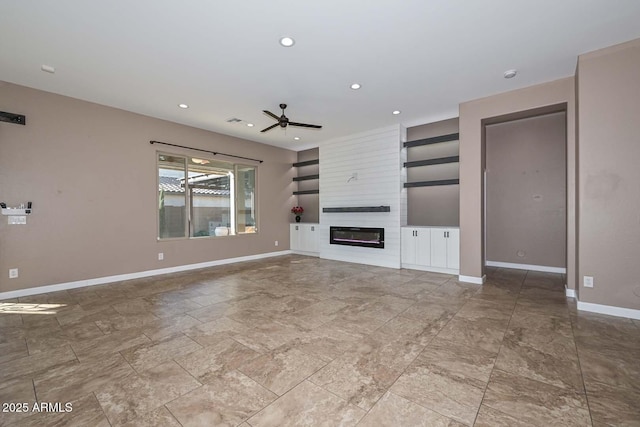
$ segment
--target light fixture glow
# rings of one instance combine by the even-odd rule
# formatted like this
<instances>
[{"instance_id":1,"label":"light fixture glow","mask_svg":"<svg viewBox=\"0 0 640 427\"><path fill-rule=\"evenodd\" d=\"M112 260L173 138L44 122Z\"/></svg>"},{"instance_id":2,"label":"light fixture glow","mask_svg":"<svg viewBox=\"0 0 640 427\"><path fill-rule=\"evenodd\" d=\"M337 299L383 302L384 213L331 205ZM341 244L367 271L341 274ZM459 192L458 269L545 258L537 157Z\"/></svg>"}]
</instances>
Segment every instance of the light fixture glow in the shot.
<instances>
[{"instance_id":1,"label":"light fixture glow","mask_svg":"<svg viewBox=\"0 0 640 427\"><path fill-rule=\"evenodd\" d=\"M193 163L202 165L209 164L210 162L209 160L196 158L192 158L191 160Z\"/></svg>"},{"instance_id":2,"label":"light fixture glow","mask_svg":"<svg viewBox=\"0 0 640 427\"><path fill-rule=\"evenodd\" d=\"M0 314L57 314L57 308L65 307L67 304L50 304L28 303L0 303Z\"/></svg>"},{"instance_id":3,"label":"light fixture glow","mask_svg":"<svg viewBox=\"0 0 640 427\"><path fill-rule=\"evenodd\" d=\"M394 115L398 115L401 114L401 111L399 110L395 110L391 113Z\"/></svg>"},{"instance_id":4,"label":"light fixture glow","mask_svg":"<svg viewBox=\"0 0 640 427\"><path fill-rule=\"evenodd\" d=\"M504 72L504 78L509 79L514 78L517 74L517 70L513 69L512 69Z\"/></svg>"},{"instance_id":5,"label":"light fixture glow","mask_svg":"<svg viewBox=\"0 0 640 427\"><path fill-rule=\"evenodd\" d=\"M190 107L186 104L182 103L177 106L181 107L179 108L186 109Z\"/></svg>"},{"instance_id":6,"label":"light fixture glow","mask_svg":"<svg viewBox=\"0 0 640 427\"><path fill-rule=\"evenodd\" d=\"M280 38L279 42L282 46L287 47L291 47L295 44L295 40L293 38L284 36L286 37L284 37Z\"/></svg>"},{"instance_id":7,"label":"light fixture glow","mask_svg":"<svg viewBox=\"0 0 640 427\"><path fill-rule=\"evenodd\" d=\"M350 88L354 90L357 90L361 88L361 85L358 83L355 83L351 84Z\"/></svg>"},{"instance_id":8,"label":"light fixture glow","mask_svg":"<svg viewBox=\"0 0 640 427\"><path fill-rule=\"evenodd\" d=\"M298 136L294 137L294 140L298 141L299 139L300 141L300 137L296 137Z\"/></svg>"},{"instance_id":9,"label":"light fixture glow","mask_svg":"<svg viewBox=\"0 0 640 427\"><path fill-rule=\"evenodd\" d=\"M249 127L253 127L255 125L252 123L247 123L248 128Z\"/></svg>"}]
</instances>

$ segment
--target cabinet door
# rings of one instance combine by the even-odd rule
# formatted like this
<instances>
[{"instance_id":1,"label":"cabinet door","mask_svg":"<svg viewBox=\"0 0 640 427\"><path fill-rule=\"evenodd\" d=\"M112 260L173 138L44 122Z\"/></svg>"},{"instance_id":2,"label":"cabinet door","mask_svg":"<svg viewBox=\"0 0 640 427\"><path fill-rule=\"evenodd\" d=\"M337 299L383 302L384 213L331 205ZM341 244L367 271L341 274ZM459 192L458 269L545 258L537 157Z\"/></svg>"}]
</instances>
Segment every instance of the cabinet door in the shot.
<instances>
[{"instance_id":1,"label":"cabinet door","mask_svg":"<svg viewBox=\"0 0 640 427\"><path fill-rule=\"evenodd\" d=\"M319 234L318 225L310 225L307 235L308 236L307 243L307 251L312 252L319 252Z\"/></svg>"},{"instance_id":2,"label":"cabinet door","mask_svg":"<svg viewBox=\"0 0 640 427\"><path fill-rule=\"evenodd\" d=\"M447 241L446 234L448 230L440 228L432 228L431 231L431 266L435 267L448 268L447 263Z\"/></svg>"},{"instance_id":3,"label":"cabinet door","mask_svg":"<svg viewBox=\"0 0 640 427\"><path fill-rule=\"evenodd\" d=\"M459 269L459 254L460 244L459 233L459 229L448 229L447 248L447 267L453 269Z\"/></svg>"},{"instance_id":4,"label":"cabinet door","mask_svg":"<svg viewBox=\"0 0 640 427\"><path fill-rule=\"evenodd\" d=\"M290 249L293 250L300 250L300 236L301 232L299 224L290 224Z\"/></svg>"},{"instance_id":5,"label":"cabinet door","mask_svg":"<svg viewBox=\"0 0 640 427\"><path fill-rule=\"evenodd\" d=\"M401 262L405 264L416 264L416 244L415 229L407 228L401 228Z\"/></svg>"},{"instance_id":6,"label":"cabinet door","mask_svg":"<svg viewBox=\"0 0 640 427\"><path fill-rule=\"evenodd\" d=\"M299 224L299 250L305 252L309 251L309 247L311 246L311 229L310 225L306 224Z\"/></svg>"},{"instance_id":7,"label":"cabinet door","mask_svg":"<svg viewBox=\"0 0 640 427\"><path fill-rule=\"evenodd\" d=\"M426 228L420 228L415 230L416 234L415 240L416 242L416 257L415 264L426 266L431 266L431 236L430 229Z\"/></svg>"},{"instance_id":8,"label":"cabinet door","mask_svg":"<svg viewBox=\"0 0 640 427\"><path fill-rule=\"evenodd\" d=\"M299 228L299 250L306 252L319 252L318 230L317 232L318 226L314 224L298 224Z\"/></svg>"}]
</instances>

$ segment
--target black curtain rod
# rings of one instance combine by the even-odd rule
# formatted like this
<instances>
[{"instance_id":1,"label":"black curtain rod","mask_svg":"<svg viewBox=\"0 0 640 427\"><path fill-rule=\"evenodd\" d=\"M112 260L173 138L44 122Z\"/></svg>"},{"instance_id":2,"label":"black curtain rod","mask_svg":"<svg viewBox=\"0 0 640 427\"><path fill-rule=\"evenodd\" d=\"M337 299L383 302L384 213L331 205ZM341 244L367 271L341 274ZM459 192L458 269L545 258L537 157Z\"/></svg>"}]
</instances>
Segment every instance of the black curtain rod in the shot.
<instances>
[{"instance_id":1,"label":"black curtain rod","mask_svg":"<svg viewBox=\"0 0 640 427\"><path fill-rule=\"evenodd\" d=\"M176 147L192 150L209 153L209 154L218 155L248 160L263 163L263 160L255 159L247 157L240 156L207 150L196 148L185 146L175 144L152 140L149 144L159 144Z\"/></svg>"}]
</instances>

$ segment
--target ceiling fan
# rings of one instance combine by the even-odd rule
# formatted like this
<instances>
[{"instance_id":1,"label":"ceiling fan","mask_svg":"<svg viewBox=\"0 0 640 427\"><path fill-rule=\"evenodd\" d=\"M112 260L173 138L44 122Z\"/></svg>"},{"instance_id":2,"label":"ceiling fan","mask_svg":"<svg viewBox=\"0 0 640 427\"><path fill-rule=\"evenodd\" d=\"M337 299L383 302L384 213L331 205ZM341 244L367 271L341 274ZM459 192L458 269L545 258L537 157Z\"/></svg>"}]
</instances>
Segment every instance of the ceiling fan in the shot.
<instances>
[{"instance_id":1,"label":"ceiling fan","mask_svg":"<svg viewBox=\"0 0 640 427\"><path fill-rule=\"evenodd\" d=\"M278 121L278 123L272 125L260 131L265 132L270 130L278 126L285 128L288 126L304 127L307 128L320 129L323 127L319 125L308 124L302 123L292 122L285 116L284 111L288 105L282 103L278 105L282 109L282 114L280 117L264 109L263 112L274 119Z\"/></svg>"}]
</instances>

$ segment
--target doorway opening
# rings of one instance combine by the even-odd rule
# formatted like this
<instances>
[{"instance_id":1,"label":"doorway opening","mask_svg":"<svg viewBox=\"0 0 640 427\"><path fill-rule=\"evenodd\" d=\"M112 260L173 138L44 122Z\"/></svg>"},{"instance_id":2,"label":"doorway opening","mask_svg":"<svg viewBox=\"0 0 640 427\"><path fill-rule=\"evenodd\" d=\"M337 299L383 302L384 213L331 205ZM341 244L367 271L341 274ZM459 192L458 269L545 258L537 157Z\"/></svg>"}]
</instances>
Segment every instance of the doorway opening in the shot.
<instances>
[{"instance_id":1,"label":"doorway opening","mask_svg":"<svg viewBox=\"0 0 640 427\"><path fill-rule=\"evenodd\" d=\"M484 218L484 265L490 267L500 267L559 273L566 273L567 259L567 123L566 104L562 104L483 120Z\"/></svg>"}]
</instances>

